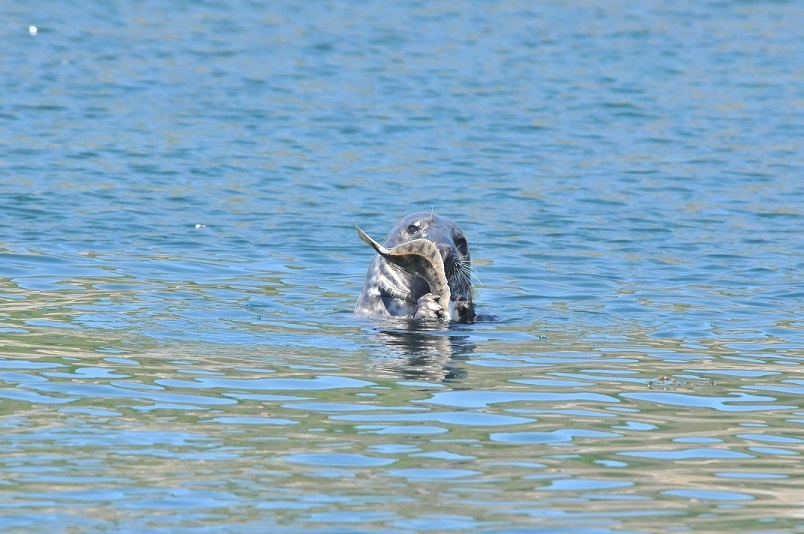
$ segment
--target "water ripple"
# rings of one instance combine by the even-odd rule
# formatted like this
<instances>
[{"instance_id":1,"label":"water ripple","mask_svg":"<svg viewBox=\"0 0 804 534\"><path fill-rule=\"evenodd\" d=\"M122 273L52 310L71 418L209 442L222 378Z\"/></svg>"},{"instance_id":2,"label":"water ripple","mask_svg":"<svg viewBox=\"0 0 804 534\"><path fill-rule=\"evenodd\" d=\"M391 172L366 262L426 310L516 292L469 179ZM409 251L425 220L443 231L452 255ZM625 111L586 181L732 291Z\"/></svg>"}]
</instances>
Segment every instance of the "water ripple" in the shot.
<instances>
[{"instance_id":1,"label":"water ripple","mask_svg":"<svg viewBox=\"0 0 804 534\"><path fill-rule=\"evenodd\" d=\"M3 3L0 134L0 524L9 531L234 532L510 532L801 531L800 466L804 399L804 288L801 69L801 2L412 2L86 2ZM475 302L484 320L470 326L359 319L351 313L372 253L356 238L352 220L381 236L406 212L432 209L459 222L469 238L476 277Z\"/></svg>"}]
</instances>

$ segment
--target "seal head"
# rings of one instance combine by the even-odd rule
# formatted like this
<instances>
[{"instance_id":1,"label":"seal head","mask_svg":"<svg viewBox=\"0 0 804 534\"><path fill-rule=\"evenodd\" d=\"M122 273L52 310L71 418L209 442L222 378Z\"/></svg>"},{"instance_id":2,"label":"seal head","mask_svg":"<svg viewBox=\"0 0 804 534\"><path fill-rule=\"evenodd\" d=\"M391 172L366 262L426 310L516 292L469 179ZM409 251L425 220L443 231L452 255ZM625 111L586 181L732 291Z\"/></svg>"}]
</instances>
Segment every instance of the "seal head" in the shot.
<instances>
[{"instance_id":1,"label":"seal head","mask_svg":"<svg viewBox=\"0 0 804 534\"><path fill-rule=\"evenodd\" d=\"M449 319L469 323L475 321L470 272L471 262L467 240L461 228L451 220L426 211L407 215L391 230L381 245L377 243L358 228L359 237L374 248L377 252L368 269L362 291L355 308L356 313L378 316L408 316L418 319Z\"/></svg>"}]
</instances>

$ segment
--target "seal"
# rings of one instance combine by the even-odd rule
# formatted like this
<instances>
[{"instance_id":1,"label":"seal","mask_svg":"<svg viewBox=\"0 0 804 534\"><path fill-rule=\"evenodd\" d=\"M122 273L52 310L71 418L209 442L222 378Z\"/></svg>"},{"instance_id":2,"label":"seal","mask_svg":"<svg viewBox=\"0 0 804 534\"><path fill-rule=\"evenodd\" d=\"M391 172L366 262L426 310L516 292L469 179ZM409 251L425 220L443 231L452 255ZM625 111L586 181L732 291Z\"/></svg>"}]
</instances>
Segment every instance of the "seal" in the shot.
<instances>
[{"instance_id":1,"label":"seal","mask_svg":"<svg viewBox=\"0 0 804 534\"><path fill-rule=\"evenodd\" d=\"M363 315L393 317L402 316L417 319L433 319L452 320L464 323L472 323L476 320L471 283L471 262L467 239L459 226L453 220L427 212L418 212L406 216L393 227L381 245L375 241L357 227L360 238L375 249L377 254L369 265L361 293L355 307L355 312Z\"/></svg>"}]
</instances>

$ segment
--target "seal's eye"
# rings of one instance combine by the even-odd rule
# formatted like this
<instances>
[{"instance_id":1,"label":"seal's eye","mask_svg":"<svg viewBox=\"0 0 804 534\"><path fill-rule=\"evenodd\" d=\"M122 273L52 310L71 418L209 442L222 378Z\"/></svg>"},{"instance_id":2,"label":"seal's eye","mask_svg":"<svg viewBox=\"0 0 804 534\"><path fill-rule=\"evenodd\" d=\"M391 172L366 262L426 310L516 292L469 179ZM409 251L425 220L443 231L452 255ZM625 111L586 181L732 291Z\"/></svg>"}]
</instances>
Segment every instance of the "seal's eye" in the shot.
<instances>
[{"instance_id":1,"label":"seal's eye","mask_svg":"<svg viewBox=\"0 0 804 534\"><path fill-rule=\"evenodd\" d=\"M407 227L407 232L410 234L414 234L418 232L419 231L419 227L417 225L413 224L412 224Z\"/></svg>"}]
</instances>

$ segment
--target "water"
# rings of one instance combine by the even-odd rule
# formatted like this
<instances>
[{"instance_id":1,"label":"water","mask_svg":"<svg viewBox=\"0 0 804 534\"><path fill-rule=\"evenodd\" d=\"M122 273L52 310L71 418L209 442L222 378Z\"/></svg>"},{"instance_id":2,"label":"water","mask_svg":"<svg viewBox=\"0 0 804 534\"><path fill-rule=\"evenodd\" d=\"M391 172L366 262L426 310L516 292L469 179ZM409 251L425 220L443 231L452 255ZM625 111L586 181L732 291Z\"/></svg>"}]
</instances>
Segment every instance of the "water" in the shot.
<instances>
[{"instance_id":1,"label":"water","mask_svg":"<svg viewBox=\"0 0 804 534\"><path fill-rule=\"evenodd\" d=\"M1 2L0 122L0 524L7 532L677 532L700 531L788 532L803 528L804 342L802 128L801 2L682 2L311 2L274 6L241 2ZM497 321L447 327L373 322L351 314L372 252L357 238L352 221L379 238L405 213L430 208L459 222L468 235L478 277L476 308Z\"/></svg>"}]
</instances>

